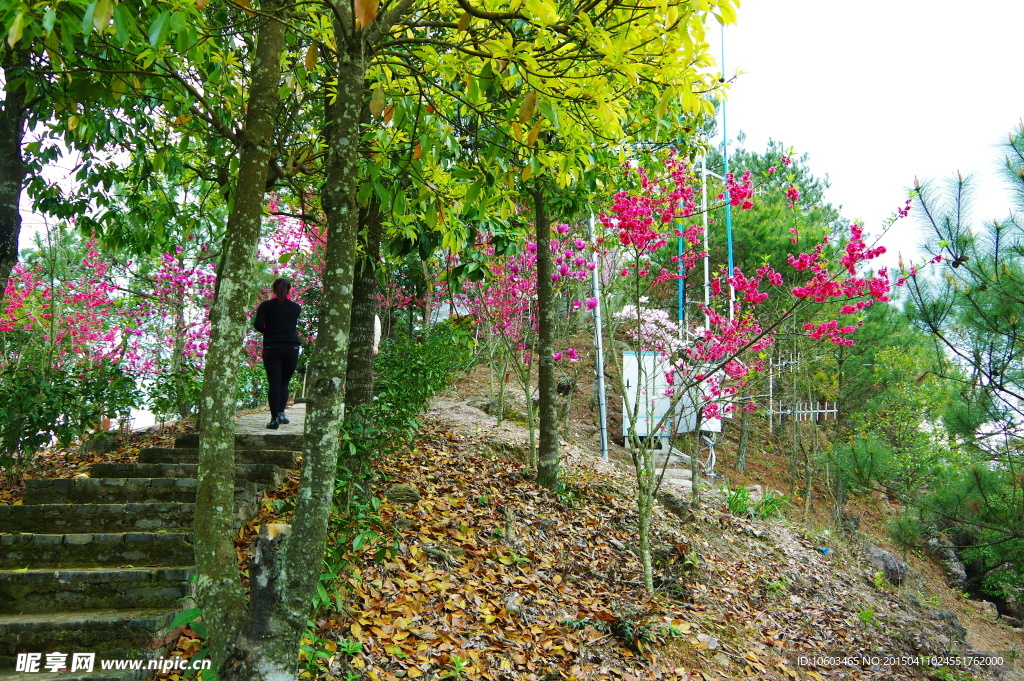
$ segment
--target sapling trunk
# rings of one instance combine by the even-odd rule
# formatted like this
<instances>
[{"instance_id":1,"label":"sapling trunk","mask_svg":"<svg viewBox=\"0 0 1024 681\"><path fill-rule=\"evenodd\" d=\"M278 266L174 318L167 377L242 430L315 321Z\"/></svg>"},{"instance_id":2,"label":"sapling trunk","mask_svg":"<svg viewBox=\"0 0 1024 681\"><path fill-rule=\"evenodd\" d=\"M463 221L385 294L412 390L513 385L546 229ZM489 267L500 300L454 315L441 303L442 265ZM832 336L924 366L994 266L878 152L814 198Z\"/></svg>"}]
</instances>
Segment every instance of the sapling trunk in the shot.
<instances>
[{"instance_id":1,"label":"sapling trunk","mask_svg":"<svg viewBox=\"0 0 1024 681\"><path fill-rule=\"evenodd\" d=\"M750 412L745 409L741 412L740 435L737 454L736 469L742 475L746 475L747 469L747 456L749 443L750 429Z\"/></svg>"}]
</instances>

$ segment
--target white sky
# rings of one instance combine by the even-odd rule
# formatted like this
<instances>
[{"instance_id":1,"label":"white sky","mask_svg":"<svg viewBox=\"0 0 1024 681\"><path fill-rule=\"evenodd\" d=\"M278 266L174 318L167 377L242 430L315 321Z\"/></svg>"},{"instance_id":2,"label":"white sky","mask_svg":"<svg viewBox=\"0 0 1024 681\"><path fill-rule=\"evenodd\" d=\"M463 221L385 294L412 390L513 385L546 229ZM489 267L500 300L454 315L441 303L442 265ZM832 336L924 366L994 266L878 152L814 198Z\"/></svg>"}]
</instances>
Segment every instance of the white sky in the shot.
<instances>
[{"instance_id":1,"label":"white sky","mask_svg":"<svg viewBox=\"0 0 1024 681\"><path fill-rule=\"evenodd\" d=\"M946 178L958 171L977 174L980 184L975 215L981 221L1005 217L1009 210L1008 193L995 170L1002 157L998 147L1024 118L1024 88L1021 83L1019 28L1024 24L1024 4L1015 0L975 0L969 3L940 0L862 0L856 3L833 0L742 0L737 24L724 28L726 77L739 71L727 103L727 133L732 140L739 131L747 133L745 148L764 152L769 137L808 155L813 174L830 178L829 201L842 206L844 218L863 220L869 231L877 232L882 222L904 203L915 178ZM910 256L916 252L918 222L908 219L900 222L883 244ZM718 28L708 35L717 61L722 57Z\"/></svg>"}]
</instances>

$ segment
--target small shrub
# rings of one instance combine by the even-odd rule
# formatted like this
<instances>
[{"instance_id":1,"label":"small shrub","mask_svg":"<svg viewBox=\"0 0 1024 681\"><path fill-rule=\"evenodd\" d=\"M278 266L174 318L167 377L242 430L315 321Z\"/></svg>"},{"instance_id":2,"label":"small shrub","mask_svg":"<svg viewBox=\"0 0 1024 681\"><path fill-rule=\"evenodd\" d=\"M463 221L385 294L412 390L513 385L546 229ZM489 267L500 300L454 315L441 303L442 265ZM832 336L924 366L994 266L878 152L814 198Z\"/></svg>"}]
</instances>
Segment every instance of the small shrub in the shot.
<instances>
[{"instance_id":1,"label":"small shrub","mask_svg":"<svg viewBox=\"0 0 1024 681\"><path fill-rule=\"evenodd\" d=\"M725 502L730 512L734 515L741 517L768 519L783 516L783 509L789 505L789 496L776 496L770 489L756 502L752 501L749 490L743 487L733 489L725 488Z\"/></svg>"}]
</instances>

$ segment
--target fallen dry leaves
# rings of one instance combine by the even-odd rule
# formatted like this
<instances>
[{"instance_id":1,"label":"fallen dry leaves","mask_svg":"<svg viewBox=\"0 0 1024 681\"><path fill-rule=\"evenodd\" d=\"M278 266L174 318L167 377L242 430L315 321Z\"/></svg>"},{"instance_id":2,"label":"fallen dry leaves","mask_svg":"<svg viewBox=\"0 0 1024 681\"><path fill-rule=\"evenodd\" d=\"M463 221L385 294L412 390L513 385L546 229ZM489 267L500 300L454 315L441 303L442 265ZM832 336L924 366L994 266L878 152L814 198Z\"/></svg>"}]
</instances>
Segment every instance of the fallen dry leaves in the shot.
<instances>
[{"instance_id":1,"label":"fallen dry leaves","mask_svg":"<svg viewBox=\"0 0 1024 681\"><path fill-rule=\"evenodd\" d=\"M657 595L646 595L635 554L636 517L628 477L578 467L567 475L571 499L539 489L525 474L523 465L496 456L484 437L435 427L424 429L422 440L408 453L379 463L379 491L396 481L414 484L424 497L414 505L383 504L380 514L393 530L398 552L381 562L372 561L375 546L349 556L356 566L342 586L349 604L348 613L320 613L318 635L334 643L321 671L325 678L363 678L373 680L466 678L495 680L674 679L715 679L926 678L925 668L799 664L799 655L908 655L916 652L898 612L905 606L890 593L874 593L858 563L838 570L836 549L828 556L791 529L733 517L711 500L688 525L660 513L652 542L659 558ZM857 615L868 606L878 611L878 622L865 625ZM345 654L346 642L359 642L361 652Z\"/></svg>"}]
</instances>

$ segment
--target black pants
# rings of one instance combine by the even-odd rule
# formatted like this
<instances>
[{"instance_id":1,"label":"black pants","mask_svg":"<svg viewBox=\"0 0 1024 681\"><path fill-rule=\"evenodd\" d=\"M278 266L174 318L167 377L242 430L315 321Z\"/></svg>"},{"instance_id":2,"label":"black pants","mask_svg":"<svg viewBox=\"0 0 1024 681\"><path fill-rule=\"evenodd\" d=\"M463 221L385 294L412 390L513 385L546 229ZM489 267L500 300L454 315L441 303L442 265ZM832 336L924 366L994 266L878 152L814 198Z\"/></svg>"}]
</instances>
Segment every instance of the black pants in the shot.
<instances>
[{"instance_id":1,"label":"black pants","mask_svg":"<svg viewBox=\"0 0 1024 681\"><path fill-rule=\"evenodd\" d=\"M296 369L299 353L299 346L293 345L270 345L263 348L263 361L269 383L268 400L271 413L275 416L284 411L287 403L289 382Z\"/></svg>"}]
</instances>

